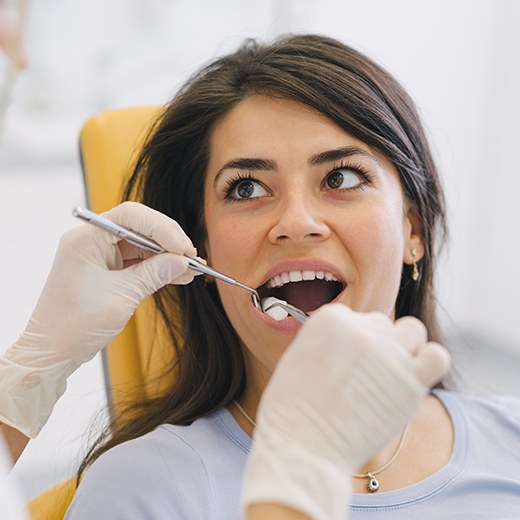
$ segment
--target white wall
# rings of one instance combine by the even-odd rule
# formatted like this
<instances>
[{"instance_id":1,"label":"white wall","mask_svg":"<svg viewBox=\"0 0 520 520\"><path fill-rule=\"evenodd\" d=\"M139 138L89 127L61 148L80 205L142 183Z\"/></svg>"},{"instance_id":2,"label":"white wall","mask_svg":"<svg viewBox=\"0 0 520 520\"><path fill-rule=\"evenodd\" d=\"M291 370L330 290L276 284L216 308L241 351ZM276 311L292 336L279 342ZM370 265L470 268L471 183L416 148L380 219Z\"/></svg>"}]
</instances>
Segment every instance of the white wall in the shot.
<instances>
[{"instance_id":1,"label":"white wall","mask_svg":"<svg viewBox=\"0 0 520 520\"><path fill-rule=\"evenodd\" d=\"M462 370L468 372L471 385L520 393L516 375L520 366L520 330L515 326L519 307L515 298L520 288L519 246L520 168L516 155L520 112L520 3L514 0L356 1L336 0L202 1L176 0L33 0L27 34L30 68L18 78L0 149L0 227L2 235L0 262L0 349L14 341L28 318L48 271L60 234L74 223L69 211L83 199L77 152L77 136L82 123L89 114L106 108L164 102L193 70L215 55L229 51L249 35L267 39L284 32L316 32L336 37L362 50L387 67L407 87L421 109L445 182L449 201L452 237L449 254L440 267L440 303L455 346L460 345ZM104 399L99 364L96 359L71 378L69 388L41 437L32 443L15 471L28 496L70 470L82 443L81 436Z\"/></svg>"}]
</instances>

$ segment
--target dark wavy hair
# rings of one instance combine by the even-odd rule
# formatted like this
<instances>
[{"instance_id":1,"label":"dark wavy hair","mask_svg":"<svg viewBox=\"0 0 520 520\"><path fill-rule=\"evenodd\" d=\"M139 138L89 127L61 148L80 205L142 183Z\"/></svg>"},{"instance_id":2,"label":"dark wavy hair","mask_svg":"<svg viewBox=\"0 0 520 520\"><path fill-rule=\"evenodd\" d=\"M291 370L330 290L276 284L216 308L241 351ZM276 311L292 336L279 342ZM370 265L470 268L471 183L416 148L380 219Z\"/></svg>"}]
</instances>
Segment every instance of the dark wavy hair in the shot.
<instances>
[{"instance_id":1,"label":"dark wavy hair","mask_svg":"<svg viewBox=\"0 0 520 520\"><path fill-rule=\"evenodd\" d=\"M331 38L314 35L291 35L264 45L250 39L235 52L214 61L194 75L166 107L149 135L127 186L124 198L139 201L168 215L180 224L203 256L205 239L203 188L208 162L210 136L215 123L247 96L258 94L297 101L323 114L350 134L376 149L389 159L397 169L406 201L417 213L422 229L425 253L420 263L421 273L418 282L411 282L411 266L404 265L396 306L396 317L414 315L426 324L431 339L439 341L440 335L435 313L433 269L438 239L446 234L444 199L436 168L414 103L401 86L390 74L360 52ZM155 295L156 306L168 330L176 356L175 377L165 395L132 405L128 417L119 417L91 449L81 467L80 472L104 452L123 441L143 435L163 423L185 425L229 403L243 392L246 378L241 342L225 313L215 288L205 286L200 276L188 286L168 286Z\"/></svg>"}]
</instances>

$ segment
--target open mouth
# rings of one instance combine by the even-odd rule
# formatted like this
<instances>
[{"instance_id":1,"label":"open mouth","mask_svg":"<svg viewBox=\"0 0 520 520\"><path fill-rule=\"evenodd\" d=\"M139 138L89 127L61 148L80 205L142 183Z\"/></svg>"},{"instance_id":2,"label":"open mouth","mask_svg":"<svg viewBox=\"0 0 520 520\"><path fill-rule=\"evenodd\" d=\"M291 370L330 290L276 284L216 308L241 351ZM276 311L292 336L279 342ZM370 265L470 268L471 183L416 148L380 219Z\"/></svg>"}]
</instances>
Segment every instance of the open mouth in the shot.
<instances>
[{"instance_id":1,"label":"open mouth","mask_svg":"<svg viewBox=\"0 0 520 520\"><path fill-rule=\"evenodd\" d=\"M257 289L259 295L262 302L267 298L272 297L287 302L296 307L308 313L315 310L324 305L333 301L345 288L346 284L330 272L305 270L307 271L293 271L280 273L269 280Z\"/></svg>"}]
</instances>

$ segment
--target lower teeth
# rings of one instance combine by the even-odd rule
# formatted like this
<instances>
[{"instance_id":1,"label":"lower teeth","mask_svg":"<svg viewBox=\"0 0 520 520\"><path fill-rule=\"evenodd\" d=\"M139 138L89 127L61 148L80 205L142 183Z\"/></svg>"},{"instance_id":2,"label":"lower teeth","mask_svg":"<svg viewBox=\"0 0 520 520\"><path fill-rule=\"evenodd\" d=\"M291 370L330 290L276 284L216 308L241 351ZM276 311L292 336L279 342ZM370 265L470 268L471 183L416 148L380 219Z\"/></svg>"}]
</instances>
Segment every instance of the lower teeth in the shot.
<instances>
[{"instance_id":1,"label":"lower teeth","mask_svg":"<svg viewBox=\"0 0 520 520\"><path fill-rule=\"evenodd\" d=\"M263 311L272 318L277 321L280 321L288 317L287 311L282 308L277 306L271 307L274 303L280 302L284 304L288 303L282 300L272 297L268 297L263 299L261 303Z\"/></svg>"}]
</instances>

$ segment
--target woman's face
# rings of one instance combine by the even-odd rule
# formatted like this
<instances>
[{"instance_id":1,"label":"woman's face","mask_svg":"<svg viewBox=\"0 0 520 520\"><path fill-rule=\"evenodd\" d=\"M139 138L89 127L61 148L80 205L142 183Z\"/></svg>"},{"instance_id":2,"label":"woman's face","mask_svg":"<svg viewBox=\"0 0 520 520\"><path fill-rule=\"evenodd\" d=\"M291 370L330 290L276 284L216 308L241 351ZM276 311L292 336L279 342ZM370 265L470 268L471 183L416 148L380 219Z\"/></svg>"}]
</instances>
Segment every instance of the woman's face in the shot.
<instances>
[{"instance_id":1,"label":"woman's face","mask_svg":"<svg viewBox=\"0 0 520 520\"><path fill-rule=\"evenodd\" d=\"M208 259L211 266L258 290L261 296L274 296L309 311L331 301L341 302L358 311L379 311L391 316L398 292L403 262L412 263L411 249L415 247L419 259L423 252L415 216L407 210L397 172L386 158L366 144L351 136L325 116L297 102L254 95L243 100L217 124L211 135L209 164L205 185L205 217ZM220 297L229 319L246 347L246 363L251 376L267 378L301 325L292 317L278 322L253 307L249 292L217 281Z\"/></svg>"}]
</instances>

